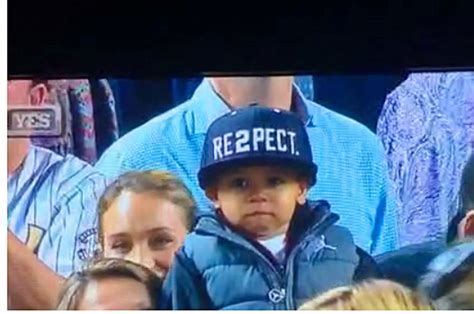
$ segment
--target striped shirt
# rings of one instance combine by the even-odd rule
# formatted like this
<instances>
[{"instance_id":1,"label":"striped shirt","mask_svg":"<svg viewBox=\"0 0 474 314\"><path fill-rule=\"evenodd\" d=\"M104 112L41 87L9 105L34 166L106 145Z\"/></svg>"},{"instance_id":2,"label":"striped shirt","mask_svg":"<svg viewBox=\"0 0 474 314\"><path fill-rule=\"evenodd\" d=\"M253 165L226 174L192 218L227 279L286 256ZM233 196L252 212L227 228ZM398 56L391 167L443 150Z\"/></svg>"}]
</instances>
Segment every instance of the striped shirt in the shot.
<instances>
[{"instance_id":1,"label":"striped shirt","mask_svg":"<svg viewBox=\"0 0 474 314\"><path fill-rule=\"evenodd\" d=\"M315 161L318 166L318 182L309 192L310 199L326 199L331 205L333 211L341 216L339 223L352 231L356 243L362 248L372 253L380 253L396 249L398 245L398 234L395 205L388 188L387 169L383 148L377 137L366 127L348 118L338 114L306 99L295 85L292 104L293 109L306 123ZM198 185L197 176L205 134L210 123L230 109L215 92L208 80L204 79L191 99L128 133L112 145L103 155L96 166L105 174L113 178L127 171L158 169L171 171L182 179L191 190L201 210L207 210L212 205Z\"/></svg>"},{"instance_id":2,"label":"striped shirt","mask_svg":"<svg viewBox=\"0 0 474 314\"><path fill-rule=\"evenodd\" d=\"M73 156L62 157L49 150L31 145L29 152L21 165L8 179L8 228L37 255L41 261L57 273L63 276L67 276L74 271L79 269L92 254L96 244L97 226L97 202L106 185L105 177L97 172L92 166Z\"/></svg>"}]
</instances>

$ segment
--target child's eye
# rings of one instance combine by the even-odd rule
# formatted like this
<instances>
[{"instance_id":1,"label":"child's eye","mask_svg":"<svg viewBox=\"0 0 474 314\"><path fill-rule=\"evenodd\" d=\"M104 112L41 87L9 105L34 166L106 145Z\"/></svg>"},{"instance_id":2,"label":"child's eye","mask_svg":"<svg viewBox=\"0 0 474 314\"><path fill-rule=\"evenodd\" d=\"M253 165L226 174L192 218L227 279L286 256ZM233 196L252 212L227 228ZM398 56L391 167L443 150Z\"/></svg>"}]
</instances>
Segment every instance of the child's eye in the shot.
<instances>
[{"instance_id":1,"label":"child's eye","mask_svg":"<svg viewBox=\"0 0 474 314\"><path fill-rule=\"evenodd\" d=\"M284 180L282 178L276 177L270 177L267 181L270 186L277 186L284 183Z\"/></svg>"},{"instance_id":2,"label":"child's eye","mask_svg":"<svg viewBox=\"0 0 474 314\"><path fill-rule=\"evenodd\" d=\"M236 178L231 181L231 187L233 188L237 188L242 189L247 187L248 185L248 181L246 179L242 178Z\"/></svg>"}]
</instances>

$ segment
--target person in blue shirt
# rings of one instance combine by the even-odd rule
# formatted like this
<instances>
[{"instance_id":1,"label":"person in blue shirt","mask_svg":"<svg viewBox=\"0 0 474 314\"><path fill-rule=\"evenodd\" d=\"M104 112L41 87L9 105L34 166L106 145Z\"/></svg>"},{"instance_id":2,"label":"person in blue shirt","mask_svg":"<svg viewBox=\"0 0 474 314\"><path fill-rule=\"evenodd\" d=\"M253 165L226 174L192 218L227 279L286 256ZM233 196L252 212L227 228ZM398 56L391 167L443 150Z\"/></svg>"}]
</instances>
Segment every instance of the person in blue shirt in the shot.
<instances>
[{"instance_id":1,"label":"person in blue shirt","mask_svg":"<svg viewBox=\"0 0 474 314\"><path fill-rule=\"evenodd\" d=\"M294 112L304 122L311 144L314 161L321 167L318 186L311 188L308 193L312 199L327 199L331 204L332 210L341 216L339 224L349 229L353 234L356 244L373 255L397 249L398 245L397 211L389 187L386 162L382 145L375 135L366 127L305 98L295 84L293 77L277 76L279 77L217 77L205 78L191 99L167 112L156 117L122 137L105 152L96 165L100 171L113 178L131 170L147 170L158 169L172 172L182 179L190 189L198 204L199 210L204 212L209 210L211 204L199 186L196 175L206 131L213 120L235 108L239 108L255 102L271 107Z\"/></svg>"},{"instance_id":2,"label":"person in blue shirt","mask_svg":"<svg viewBox=\"0 0 474 314\"><path fill-rule=\"evenodd\" d=\"M213 122L209 128L205 141L198 178L200 186L214 205L214 210L200 217L194 230L186 238L183 246L178 252L163 287L162 305L164 309L183 310L211 309L216 310L294 310L307 300L326 290L376 275L375 262L368 268L364 259L372 259L357 248L348 229L334 225L339 216L330 212L330 205L324 199L314 202L306 200L308 188L316 183L317 166L313 162L311 148L304 124L297 116L286 111L259 106L251 106L230 112Z\"/></svg>"}]
</instances>

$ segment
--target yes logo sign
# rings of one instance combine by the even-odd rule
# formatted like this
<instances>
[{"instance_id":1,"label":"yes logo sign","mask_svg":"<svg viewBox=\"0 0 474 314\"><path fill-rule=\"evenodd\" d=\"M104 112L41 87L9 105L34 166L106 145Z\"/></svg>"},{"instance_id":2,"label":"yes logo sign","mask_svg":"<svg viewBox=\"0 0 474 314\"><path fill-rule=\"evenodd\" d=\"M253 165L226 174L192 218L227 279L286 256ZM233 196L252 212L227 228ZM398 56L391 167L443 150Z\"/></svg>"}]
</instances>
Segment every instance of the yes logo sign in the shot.
<instances>
[{"instance_id":1,"label":"yes logo sign","mask_svg":"<svg viewBox=\"0 0 474 314\"><path fill-rule=\"evenodd\" d=\"M7 116L8 120L7 125L8 125L8 129L7 133L8 137L33 137L46 136L48 137L61 136L62 132L61 110L59 105L45 105L40 107L24 106L11 106L8 110Z\"/></svg>"}]
</instances>

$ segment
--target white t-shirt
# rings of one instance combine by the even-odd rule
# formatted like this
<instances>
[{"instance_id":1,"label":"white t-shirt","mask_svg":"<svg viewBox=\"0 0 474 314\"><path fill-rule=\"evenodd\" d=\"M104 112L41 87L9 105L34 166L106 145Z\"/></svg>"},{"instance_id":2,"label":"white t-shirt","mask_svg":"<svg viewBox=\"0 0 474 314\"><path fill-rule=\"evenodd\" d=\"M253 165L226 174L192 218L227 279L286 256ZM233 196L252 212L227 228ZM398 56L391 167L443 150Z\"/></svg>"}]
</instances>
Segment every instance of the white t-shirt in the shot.
<instances>
[{"instance_id":1,"label":"white t-shirt","mask_svg":"<svg viewBox=\"0 0 474 314\"><path fill-rule=\"evenodd\" d=\"M279 262L283 261L285 257L285 234L282 234L266 240L259 240L258 242L270 251L276 258Z\"/></svg>"}]
</instances>

